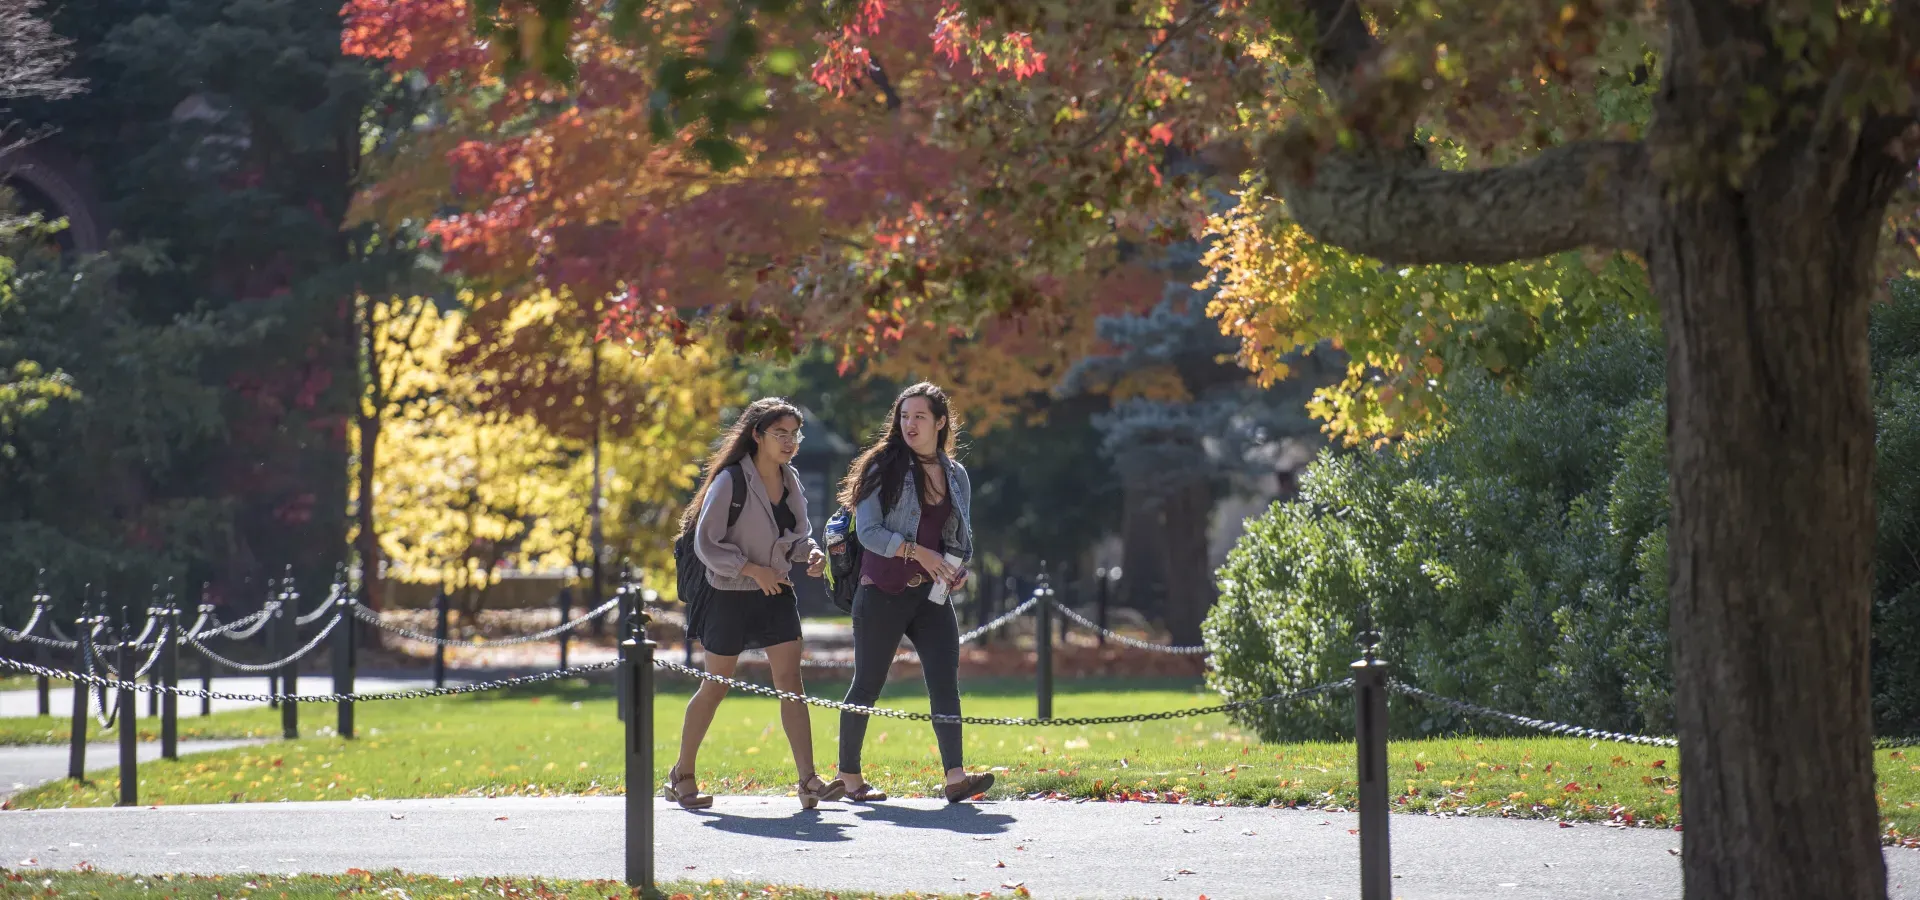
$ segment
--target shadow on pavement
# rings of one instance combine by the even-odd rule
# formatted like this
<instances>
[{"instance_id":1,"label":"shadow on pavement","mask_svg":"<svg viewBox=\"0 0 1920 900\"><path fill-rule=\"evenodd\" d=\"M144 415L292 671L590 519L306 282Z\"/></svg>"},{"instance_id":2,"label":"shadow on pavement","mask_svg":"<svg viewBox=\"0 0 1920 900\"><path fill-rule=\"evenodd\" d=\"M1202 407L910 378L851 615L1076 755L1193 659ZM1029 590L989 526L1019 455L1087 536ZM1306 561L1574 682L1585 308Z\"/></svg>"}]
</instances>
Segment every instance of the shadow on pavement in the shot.
<instances>
[{"instance_id":1,"label":"shadow on pavement","mask_svg":"<svg viewBox=\"0 0 1920 900\"><path fill-rule=\"evenodd\" d=\"M855 814L863 820L887 822L901 827L937 829L967 834L995 834L1007 832L1014 821L1014 816L986 811L974 803L949 804L941 808L929 809L880 803L866 806Z\"/></svg>"},{"instance_id":2,"label":"shadow on pavement","mask_svg":"<svg viewBox=\"0 0 1920 900\"><path fill-rule=\"evenodd\" d=\"M839 842L852 840L844 832L851 824L825 821L819 812L802 810L786 818L770 818L732 815L701 809L692 813L703 820L702 826L749 836L809 842Z\"/></svg>"}]
</instances>

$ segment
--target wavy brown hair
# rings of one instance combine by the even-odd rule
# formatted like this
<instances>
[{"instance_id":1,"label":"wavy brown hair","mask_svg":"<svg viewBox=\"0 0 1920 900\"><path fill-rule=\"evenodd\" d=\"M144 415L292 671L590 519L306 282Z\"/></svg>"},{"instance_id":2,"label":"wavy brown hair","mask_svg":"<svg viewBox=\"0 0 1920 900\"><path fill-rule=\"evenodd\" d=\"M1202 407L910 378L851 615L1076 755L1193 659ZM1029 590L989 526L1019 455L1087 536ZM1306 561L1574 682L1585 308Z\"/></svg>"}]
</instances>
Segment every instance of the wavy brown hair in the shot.
<instances>
[{"instance_id":1,"label":"wavy brown hair","mask_svg":"<svg viewBox=\"0 0 1920 900\"><path fill-rule=\"evenodd\" d=\"M805 418L799 409L784 398L770 397L755 401L744 409L736 421L716 443L717 449L708 459L702 484L681 516L681 535L691 530L695 525L716 477L722 470L756 454L765 432L787 418L795 419L795 429L805 426Z\"/></svg>"},{"instance_id":2,"label":"wavy brown hair","mask_svg":"<svg viewBox=\"0 0 1920 900\"><path fill-rule=\"evenodd\" d=\"M930 382L921 382L904 389L894 402L887 420L877 440L856 458L842 484L839 499L840 504L850 509L878 490L883 511L891 511L898 502L914 455L899 427L903 406L907 401L917 397L926 400L933 415L944 421L936 440L936 454L943 459L952 456L955 446L955 421L951 414L949 399L942 389Z\"/></svg>"}]
</instances>

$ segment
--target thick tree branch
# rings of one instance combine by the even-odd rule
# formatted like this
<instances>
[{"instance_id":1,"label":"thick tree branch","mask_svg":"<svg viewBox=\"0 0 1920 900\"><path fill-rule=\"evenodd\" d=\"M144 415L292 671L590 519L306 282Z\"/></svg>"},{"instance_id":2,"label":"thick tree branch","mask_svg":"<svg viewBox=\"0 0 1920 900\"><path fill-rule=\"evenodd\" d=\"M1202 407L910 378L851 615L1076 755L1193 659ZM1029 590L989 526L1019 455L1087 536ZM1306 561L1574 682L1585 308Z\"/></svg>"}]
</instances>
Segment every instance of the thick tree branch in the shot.
<instances>
[{"instance_id":1,"label":"thick tree branch","mask_svg":"<svg viewBox=\"0 0 1920 900\"><path fill-rule=\"evenodd\" d=\"M1638 249L1642 204L1649 195L1648 156L1643 144L1618 142L1583 142L1548 150L1526 162L1491 169L1454 171L1378 162L1357 155L1333 154L1320 158L1311 174L1276 179L1293 219L1317 240L1390 262L1412 264L1492 264L1539 257L1579 248ZM1267 159L1269 177L1291 170L1290 160Z\"/></svg>"},{"instance_id":2,"label":"thick tree branch","mask_svg":"<svg viewBox=\"0 0 1920 900\"><path fill-rule=\"evenodd\" d=\"M1421 146L1411 137L1419 99L1403 88L1375 78L1370 69L1377 47L1354 0L1306 0L1316 77L1356 146L1330 150L1315 136L1301 130L1279 135L1263 146L1264 167L1270 182L1285 198L1290 216L1319 241L1397 264L1495 264L1587 247L1637 250L1650 183L1648 153L1640 143L1586 142L1550 149L1525 162L1481 171L1443 171L1426 166Z\"/></svg>"}]
</instances>

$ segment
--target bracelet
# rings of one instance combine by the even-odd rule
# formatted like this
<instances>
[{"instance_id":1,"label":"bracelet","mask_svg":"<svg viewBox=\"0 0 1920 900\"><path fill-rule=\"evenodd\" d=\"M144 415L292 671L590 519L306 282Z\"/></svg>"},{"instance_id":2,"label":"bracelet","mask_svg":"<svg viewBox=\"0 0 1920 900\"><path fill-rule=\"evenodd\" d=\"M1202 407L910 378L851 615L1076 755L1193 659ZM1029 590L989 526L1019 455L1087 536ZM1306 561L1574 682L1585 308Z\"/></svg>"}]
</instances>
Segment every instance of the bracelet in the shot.
<instances>
[{"instance_id":1,"label":"bracelet","mask_svg":"<svg viewBox=\"0 0 1920 900\"><path fill-rule=\"evenodd\" d=\"M915 551L917 548L914 541L909 540L903 542L903 548L902 557L908 559L912 559Z\"/></svg>"}]
</instances>

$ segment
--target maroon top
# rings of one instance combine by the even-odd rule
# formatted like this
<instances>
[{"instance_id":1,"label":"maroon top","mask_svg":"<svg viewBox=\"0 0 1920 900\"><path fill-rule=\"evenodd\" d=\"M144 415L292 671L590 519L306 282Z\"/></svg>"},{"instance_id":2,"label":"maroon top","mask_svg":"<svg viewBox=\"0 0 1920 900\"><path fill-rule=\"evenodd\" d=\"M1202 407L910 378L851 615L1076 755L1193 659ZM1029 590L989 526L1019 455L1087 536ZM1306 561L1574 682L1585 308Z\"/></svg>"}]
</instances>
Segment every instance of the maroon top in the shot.
<instances>
[{"instance_id":1,"label":"maroon top","mask_svg":"<svg viewBox=\"0 0 1920 900\"><path fill-rule=\"evenodd\" d=\"M917 560L898 557L885 557L870 552L863 555L861 569L862 581L890 594L900 594L908 588L908 583L915 574L931 578ZM943 530L952 510L951 500L949 496L933 507L923 504L914 543L937 552L944 552Z\"/></svg>"}]
</instances>

